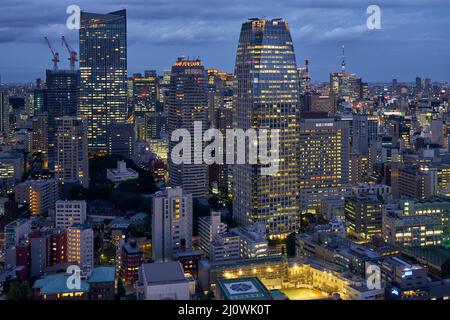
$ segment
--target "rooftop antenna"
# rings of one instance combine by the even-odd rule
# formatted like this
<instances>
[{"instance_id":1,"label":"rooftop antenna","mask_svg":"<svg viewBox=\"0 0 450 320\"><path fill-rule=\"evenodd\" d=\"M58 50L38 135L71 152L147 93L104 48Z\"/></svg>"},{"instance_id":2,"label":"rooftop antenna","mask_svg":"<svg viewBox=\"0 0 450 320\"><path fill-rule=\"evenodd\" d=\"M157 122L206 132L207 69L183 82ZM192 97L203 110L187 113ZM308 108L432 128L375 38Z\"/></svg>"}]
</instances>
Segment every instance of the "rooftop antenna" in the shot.
<instances>
[{"instance_id":1,"label":"rooftop antenna","mask_svg":"<svg viewBox=\"0 0 450 320\"><path fill-rule=\"evenodd\" d=\"M341 64L342 72L345 73L346 64L345 57L345 47L346 46L342 45L342 62Z\"/></svg>"}]
</instances>

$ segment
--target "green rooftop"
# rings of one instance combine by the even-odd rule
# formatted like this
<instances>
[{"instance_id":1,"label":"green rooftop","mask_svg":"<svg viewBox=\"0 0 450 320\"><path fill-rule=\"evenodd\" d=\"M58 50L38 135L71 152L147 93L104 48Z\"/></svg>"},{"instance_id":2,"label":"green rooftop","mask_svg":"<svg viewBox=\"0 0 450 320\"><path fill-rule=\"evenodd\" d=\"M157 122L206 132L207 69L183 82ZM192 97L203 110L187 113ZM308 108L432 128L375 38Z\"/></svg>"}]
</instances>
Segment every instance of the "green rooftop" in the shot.
<instances>
[{"instance_id":1,"label":"green rooftop","mask_svg":"<svg viewBox=\"0 0 450 320\"><path fill-rule=\"evenodd\" d=\"M221 292L225 300L272 300L272 295L260 280L256 277L243 277L245 278L229 279L220 279L216 281L216 286Z\"/></svg>"}]
</instances>

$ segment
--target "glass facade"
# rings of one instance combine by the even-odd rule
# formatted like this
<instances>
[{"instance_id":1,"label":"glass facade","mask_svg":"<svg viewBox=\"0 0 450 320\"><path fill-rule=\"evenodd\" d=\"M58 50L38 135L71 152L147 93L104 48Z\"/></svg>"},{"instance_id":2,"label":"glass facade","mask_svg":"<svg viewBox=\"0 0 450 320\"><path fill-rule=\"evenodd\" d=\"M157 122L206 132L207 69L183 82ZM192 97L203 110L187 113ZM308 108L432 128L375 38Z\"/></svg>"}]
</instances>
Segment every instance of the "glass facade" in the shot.
<instances>
[{"instance_id":1,"label":"glass facade","mask_svg":"<svg viewBox=\"0 0 450 320\"><path fill-rule=\"evenodd\" d=\"M108 126L112 123L124 123L127 118L127 47L126 24L126 9L106 14L101 14L81 12L81 19L79 35L80 41L80 62L81 84L79 115L87 119L88 138L89 150L96 152L103 152L107 151L108 133Z\"/></svg>"},{"instance_id":2,"label":"glass facade","mask_svg":"<svg viewBox=\"0 0 450 320\"><path fill-rule=\"evenodd\" d=\"M45 109L48 116L47 126L48 124L48 158L50 168L54 168L55 162L55 143L56 127L55 120L57 117L68 116L76 116L79 103L80 87L80 76L79 71L65 70L46 70L46 82L47 86L46 93L46 105Z\"/></svg>"},{"instance_id":3,"label":"glass facade","mask_svg":"<svg viewBox=\"0 0 450 320\"><path fill-rule=\"evenodd\" d=\"M269 20L251 19L243 24L241 31L237 52L235 72L238 81L237 98L237 106L235 114L235 128L246 130L250 128L259 129L280 129L279 169L275 175L260 175L259 165L243 164L234 166L234 187L233 214L238 222L245 225L254 222L265 222L269 236L273 238L285 237L290 233L298 230L300 225L300 211L298 195L299 178L297 145L299 124L298 99L298 75L292 39L287 22L280 19Z\"/></svg>"},{"instance_id":4,"label":"glass facade","mask_svg":"<svg viewBox=\"0 0 450 320\"><path fill-rule=\"evenodd\" d=\"M207 125L208 114L207 105L207 79L205 69L199 60L187 60L180 57L172 68L168 94L168 128L169 138L174 130L182 128L188 130L193 138L194 136L194 122L199 121L202 123L202 132L204 132ZM191 164L175 164L170 159L168 164L169 174L169 183L171 187L181 186L186 193L190 193L195 197L199 197L206 196L208 192L208 168L205 163L195 164L194 157L192 153ZM173 149L178 143L178 141L169 141L169 158Z\"/></svg>"}]
</instances>

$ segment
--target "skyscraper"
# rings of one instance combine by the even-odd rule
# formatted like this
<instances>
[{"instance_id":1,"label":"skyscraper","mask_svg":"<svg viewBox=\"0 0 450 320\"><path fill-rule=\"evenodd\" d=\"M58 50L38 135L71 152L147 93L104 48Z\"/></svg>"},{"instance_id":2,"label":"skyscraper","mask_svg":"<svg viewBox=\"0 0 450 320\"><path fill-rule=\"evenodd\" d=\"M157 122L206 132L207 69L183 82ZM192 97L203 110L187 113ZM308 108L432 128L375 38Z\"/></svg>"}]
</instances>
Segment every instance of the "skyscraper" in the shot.
<instances>
[{"instance_id":1,"label":"skyscraper","mask_svg":"<svg viewBox=\"0 0 450 320\"><path fill-rule=\"evenodd\" d=\"M301 156L298 165L300 172L299 178L300 182L300 204L303 212L318 213L321 206L321 202L328 198L342 198L349 186L349 127L347 121L337 120L333 118L319 117L314 114L302 114L300 124L300 135L298 144Z\"/></svg>"},{"instance_id":2,"label":"skyscraper","mask_svg":"<svg viewBox=\"0 0 450 320\"><path fill-rule=\"evenodd\" d=\"M105 14L81 12L81 20L79 33L80 43L80 63L81 83L79 115L87 119L89 149L94 152L106 152L108 140L108 126L112 123L123 123L127 118L127 42L126 19L126 9Z\"/></svg>"},{"instance_id":3,"label":"skyscraper","mask_svg":"<svg viewBox=\"0 0 450 320\"><path fill-rule=\"evenodd\" d=\"M76 116L79 102L80 86L79 71L67 70L46 70L46 81L47 85L46 94L46 105L44 109L47 111L48 119L48 156L50 168L53 168L55 159L55 137L56 131L55 120L57 117L68 116Z\"/></svg>"},{"instance_id":4,"label":"skyscraper","mask_svg":"<svg viewBox=\"0 0 450 320\"><path fill-rule=\"evenodd\" d=\"M156 111L157 104L159 100L158 93L158 78L154 75L150 76L148 73L149 77L135 76L131 79L133 87L132 89L133 93L133 109L134 113L138 115L142 115L147 112Z\"/></svg>"},{"instance_id":5,"label":"skyscraper","mask_svg":"<svg viewBox=\"0 0 450 320\"><path fill-rule=\"evenodd\" d=\"M353 114L352 131L352 146L354 151L359 154L368 155L370 145L377 139L378 133L378 118L376 115L360 114Z\"/></svg>"},{"instance_id":6,"label":"skyscraper","mask_svg":"<svg viewBox=\"0 0 450 320\"><path fill-rule=\"evenodd\" d=\"M225 130L233 128L233 115L236 105L236 95L237 83L235 75L230 73L222 72L211 68L208 72L208 96L209 122L211 127L219 129L223 136L227 135ZM226 197L231 196L232 192L232 165L222 164L214 164L210 166L210 182L216 181L218 189L220 195Z\"/></svg>"},{"instance_id":7,"label":"skyscraper","mask_svg":"<svg viewBox=\"0 0 450 320\"><path fill-rule=\"evenodd\" d=\"M9 107L8 97L7 93L3 92L0 92L0 132L3 136L7 136L8 135L9 127L9 111L10 105Z\"/></svg>"},{"instance_id":8,"label":"skyscraper","mask_svg":"<svg viewBox=\"0 0 450 320\"><path fill-rule=\"evenodd\" d=\"M286 236L290 233L298 230L300 222L300 211L298 195L298 148L297 144L298 136L298 75L293 44L290 33L288 23L280 19L264 20L254 18L244 23L242 27L237 52L235 72L238 83L235 122L238 129L280 129L279 143L280 147L278 172L272 176L262 176L256 165L246 164L234 165L234 183L233 214L240 224L250 224L254 222L265 222L269 235L273 238Z\"/></svg>"},{"instance_id":9,"label":"skyscraper","mask_svg":"<svg viewBox=\"0 0 450 320\"><path fill-rule=\"evenodd\" d=\"M68 190L72 185L77 184L81 185L87 189L89 185L89 166L87 141L85 120L78 117L61 117L55 119L56 129L56 152L55 173L55 177L60 185L64 186Z\"/></svg>"},{"instance_id":10,"label":"skyscraper","mask_svg":"<svg viewBox=\"0 0 450 320\"><path fill-rule=\"evenodd\" d=\"M32 130L33 128L32 135L33 135L32 148L33 152L41 152L46 154L48 150L48 119L46 115L35 115L32 119Z\"/></svg>"},{"instance_id":11,"label":"skyscraper","mask_svg":"<svg viewBox=\"0 0 450 320\"><path fill-rule=\"evenodd\" d=\"M36 79L36 87L33 92L34 102L33 101L34 106L34 110L33 114L35 115L42 114L46 112L47 98L47 90L43 85L42 81L40 78Z\"/></svg>"},{"instance_id":12,"label":"skyscraper","mask_svg":"<svg viewBox=\"0 0 450 320\"><path fill-rule=\"evenodd\" d=\"M334 95L340 99L344 100L348 102L351 102L359 98L360 93L358 88L356 84L357 82L356 75L351 73L330 73L330 86L331 94Z\"/></svg>"},{"instance_id":13,"label":"skyscraper","mask_svg":"<svg viewBox=\"0 0 450 320\"><path fill-rule=\"evenodd\" d=\"M180 128L187 129L194 138L194 122L199 121L202 125L202 132L204 132L207 124L207 86L205 70L200 60L188 60L183 58L179 58L172 68L168 96L168 129L169 137L171 137L173 131ZM208 176L207 165L203 164L195 164L193 160L194 156L192 153L191 164L176 164L169 159L169 182L172 187L180 186L194 197L199 197L206 196L208 189ZM173 149L177 145L178 141L169 141L169 158Z\"/></svg>"}]
</instances>

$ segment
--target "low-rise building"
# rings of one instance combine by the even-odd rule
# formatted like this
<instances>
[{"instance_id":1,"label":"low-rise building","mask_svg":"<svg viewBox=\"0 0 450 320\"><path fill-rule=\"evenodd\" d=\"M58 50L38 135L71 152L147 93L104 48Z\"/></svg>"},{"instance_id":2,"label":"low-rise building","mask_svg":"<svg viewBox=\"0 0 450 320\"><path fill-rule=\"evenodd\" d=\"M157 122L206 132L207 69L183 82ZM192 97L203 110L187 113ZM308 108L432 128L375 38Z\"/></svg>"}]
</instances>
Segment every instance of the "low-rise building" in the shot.
<instances>
[{"instance_id":1,"label":"low-rise building","mask_svg":"<svg viewBox=\"0 0 450 320\"><path fill-rule=\"evenodd\" d=\"M226 232L227 226L225 223L221 222L221 212L217 211L211 211L210 216L200 217L198 220L198 232L200 239L199 245L201 250L205 253L206 257L209 257L210 246L216 236L219 234Z\"/></svg>"},{"instance_id":2,"label":"low-rise building","mask_svg":"<svg viewBox=\"0 0 450 320\"><path fill-rule=\"evenodd\" d=\"M216 235L213 241L210 245L210 250L209 254L211 261L217 261L232 260L238 258L245 259L263 257L268 255L268 242L266 235L265 225L262 223L258 223L245 227L240 227L232 229L230 231L222 233Z\"/></svg>"},{"instance_id":3,"label":"low-rise building","mask_svg":"<svg viewBox=\"0 0 450 320\"><path fill-rule=\"evenodd\" d=\"M137 243L136 239L131 239L122 246L121 257L121 261L120 272L122 280L124 284L134 284L138 277L138 271L140 266L141 268L143 261L143 253Z\"/></svg>"},{"instance_id":4,"label":"low-rise building","mask_svg":"<svg viewBox=\"0 0 450 320\"><path fill-rule=\"evenodd\" d=\"M138 178L138 174L135 170L128 168L127 169L126 162L124 161L118 161L117 164L117 168L113 169L107 169L107 179L114 183L117 183Z\"/></svg>"},{"instance_id":5,"label":"low-rise building","mask_svg":"<svg viewBox=\"0 0 450 320\"><path fill-rule=\"evenodd\" d=\"M73 282L74 286L69 288L67 284L71 275L66 273L59 273L43 277L37 280L33 286L35 300L113 300L115 295L115 270L111 267L99 267L87 272L81 272L80 276L79 283Z\"/></svg>"},{"instance_id":6,"label":"low-rise building","mask_svg":"<svg viewBox=\"0 0 450 320\"><path fill-rule=\"evenodd\" d=\"M264 285L257 277L243 277L245 278L227 279L220 279L216 282L215 293L215 300L238 300L240 301L245 300L272 300L272 296L270 292Z\"/></svg>"},{"instance_id":7,"label":"low-rise building","mask_svg":"<svg viewBox=\"0 0 450 320\"><path fill-rule=\"evenodd\" d=\"M173 262L153 263L144 263L139 270L138 276L137 293L139 300L190 300L191 294L193 294L190 281L185 275L181 263L177 261L171 261Z\"/></svg>"}]
</instances>

